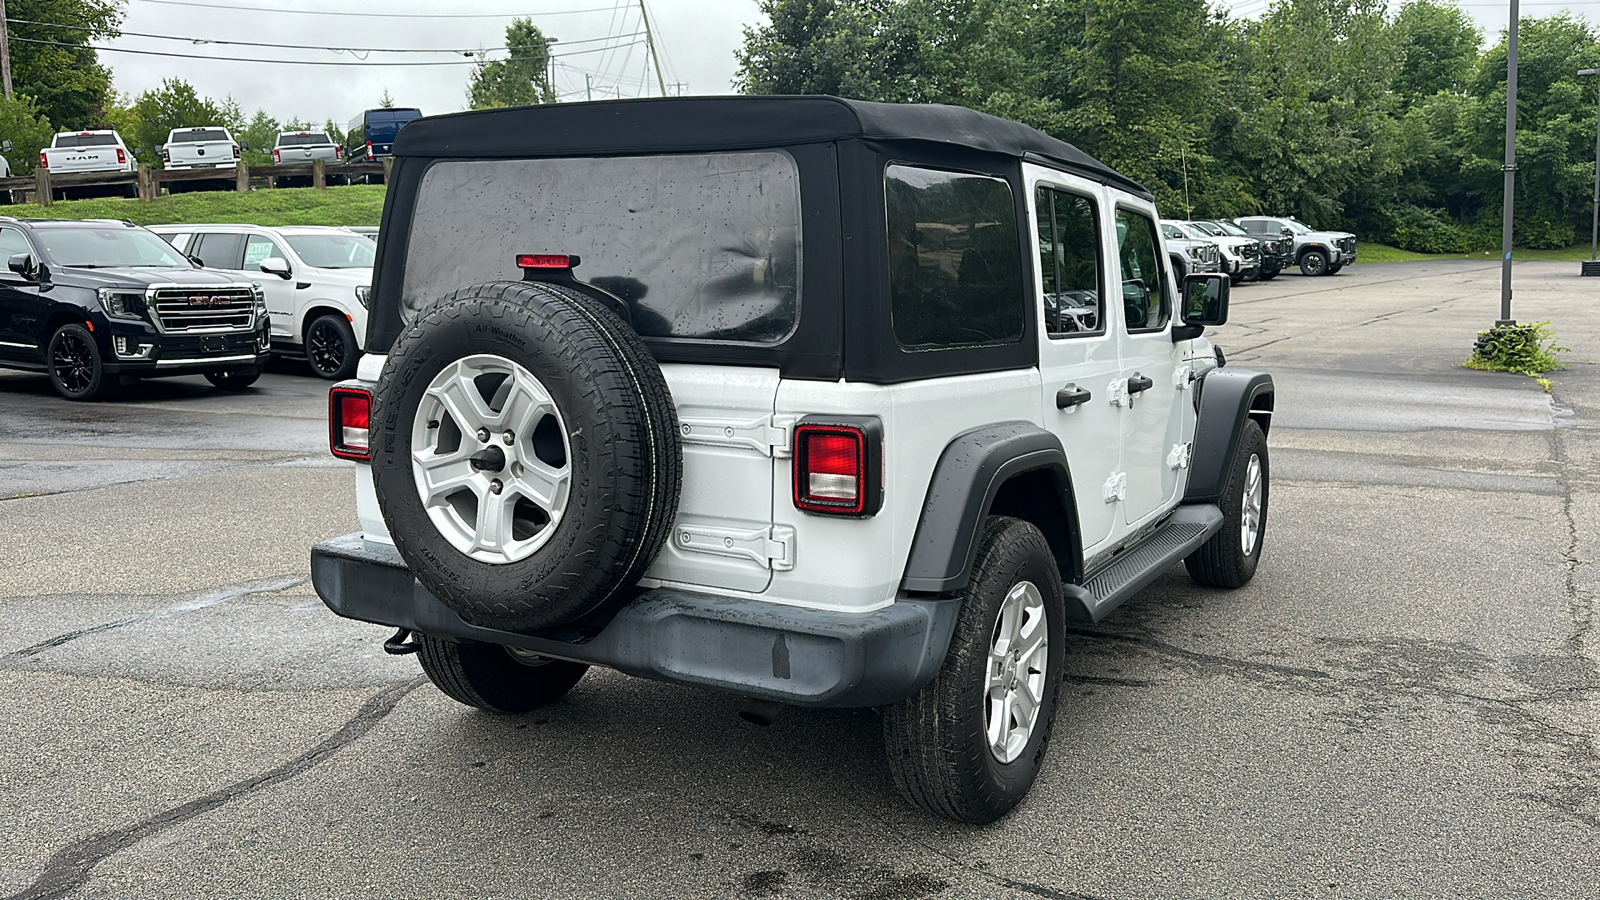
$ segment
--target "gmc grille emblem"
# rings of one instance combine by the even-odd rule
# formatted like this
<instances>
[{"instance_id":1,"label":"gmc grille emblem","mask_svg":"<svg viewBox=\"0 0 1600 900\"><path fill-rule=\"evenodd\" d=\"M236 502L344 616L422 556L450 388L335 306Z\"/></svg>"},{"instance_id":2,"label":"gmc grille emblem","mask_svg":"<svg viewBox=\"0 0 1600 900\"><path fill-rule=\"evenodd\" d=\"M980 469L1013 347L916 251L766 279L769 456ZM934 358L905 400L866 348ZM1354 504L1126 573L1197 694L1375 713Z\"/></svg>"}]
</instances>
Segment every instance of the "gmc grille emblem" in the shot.
<instances>
[{"instance_id":1,"label":"gmc grille emblem","mask_svg":"<svg viewBox=\"0 0 1600 900\"><path fill-rule=\"evenodd\" d=\"M226 296L216 295L207 296L205 295L195 295L187 298L188 305L194 307L210 307L226 305L230 303L232 298Z\"/></svg>"}]
</instances>

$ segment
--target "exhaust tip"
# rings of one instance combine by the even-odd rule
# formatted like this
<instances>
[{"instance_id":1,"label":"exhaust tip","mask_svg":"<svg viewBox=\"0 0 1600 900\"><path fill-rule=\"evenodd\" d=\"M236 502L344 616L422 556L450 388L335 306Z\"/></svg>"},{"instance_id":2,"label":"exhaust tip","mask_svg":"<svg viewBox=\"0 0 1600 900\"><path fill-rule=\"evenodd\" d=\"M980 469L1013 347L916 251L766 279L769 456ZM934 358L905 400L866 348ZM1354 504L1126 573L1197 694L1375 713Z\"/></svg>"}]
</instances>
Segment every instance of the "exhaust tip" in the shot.
<instances>
[{"instance_id":1,"label":"exhaust tip","mask_svg":"<svg viewBox=\"0 0 1600 900\"><path fill-rule=\"evenodd\" d=\"M745 721L760 727L770 727L775 721L779 713L783 708L782 704L773 701L755 700L748 700L743 708L738 712L738 716Z\"/></svg>"}]
</instances>

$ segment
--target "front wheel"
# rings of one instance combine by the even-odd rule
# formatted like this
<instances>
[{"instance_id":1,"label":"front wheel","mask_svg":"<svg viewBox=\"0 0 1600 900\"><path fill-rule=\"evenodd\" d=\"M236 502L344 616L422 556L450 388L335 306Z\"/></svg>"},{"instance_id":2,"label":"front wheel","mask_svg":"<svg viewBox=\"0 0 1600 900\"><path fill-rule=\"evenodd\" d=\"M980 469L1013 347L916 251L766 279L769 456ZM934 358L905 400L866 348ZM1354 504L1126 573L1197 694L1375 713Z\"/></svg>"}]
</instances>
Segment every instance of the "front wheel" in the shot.
<instances>
[{"instance_id":1,"label":"front wheel","mask_svg":"<svg viewBox=\"0 0 1600 900\"><path fill-rule=\"evenodd\" d=\"M573 687L588 669L587 665L542 657L520 650L491 643L469 642L455 643L419 634L421 665L430 680L446 695L466 705L502 714L524 713L558 700Z\"/></svg>"},{"instance_id":2,"label":"front wheel","mask_svg":"<svg viewBox=\"0 0 1600 900\"><path fill-rule=\"evenodd\" d=\"M1334 275L1340 272L1344 266L1344 264L1339 264L1330 266L1327 271L1328 276Z\"/></svg>"},{"instance_id":3,"label":"front wheel","mask_svg":"<svg viewBox=\"0 0 1600 900\"><path fill-rule=\"evenodd\" d=\"M1249 419L1243 428L1231 467L1228 484L1220 503L1224 517L1222 529L1185 559L1185 565L1193 580L1201 585L1232 589L1240 587L1251 580L1259 562L1268 511L1270 471L1266 439L1258 423Z\"/></svg>"},{"instance_id":4,"label":"front wheel","mask_svg":"<svg viewBox=\"0 0 1600 900\"><path fill-rule=\"evenodd\" d=\"M1034 525L1019 519L991 515L986 522L969 585L962 591L959 617L944 662L934 679L913 697L882 710L888 764L897 787L908 800L930 812L963 822L984 824L1000 818L1022 800L1032 786L1044 758L1054 720L1064 658L1064 593L1057 564L1046 539Z\"/></svg>"},{"instance_id":5,"label":"front wheel","mask_svg":"<svg viewBox=\"0 0 1600 900\"><path fill-rule=\"evenodd\" d=\"M314 320L306 330L305 345L307 358L314 372L320 377L330 380L342 380L350 377L355 373L360 355L352 328L343 316L323 315Z\"/></svg>"},{"instance_id":6,"label":"front wheel","mask_svg":"<svg viewBox=\"0 0 1600 900\"><path fill-rule=\"evenodd\" d=\"M236 391L246 389L255 383L261 375L262 370L259 365L254 367L205 373L204 377L215 387L223 390Z\"/></svg>"},{"instance_id":7,"label":"front wheel","mask_svg":"<svg viewBox=\"0 0 1600 900\"><path fill-rule=\"evenodd\" d=\"M1307 250L1301 257L1299 264L1302 274L1310 276L1319 276L1329 274L1327 256L1322 250Z\"/></svg>"},{"instance_id":8,"label":"front wheel","mask_svg":"<svg viewBox=\"0 0 1600 900\"><path fill-rule=\"evenodd\" d=\"M71 401L89 401L106 398L114 389L118 380L107 378L100 350L93 335L81 324L69 323L58 329L51 337L47 351L52 385L61 396Z\"/></svg>"}]
</instances>

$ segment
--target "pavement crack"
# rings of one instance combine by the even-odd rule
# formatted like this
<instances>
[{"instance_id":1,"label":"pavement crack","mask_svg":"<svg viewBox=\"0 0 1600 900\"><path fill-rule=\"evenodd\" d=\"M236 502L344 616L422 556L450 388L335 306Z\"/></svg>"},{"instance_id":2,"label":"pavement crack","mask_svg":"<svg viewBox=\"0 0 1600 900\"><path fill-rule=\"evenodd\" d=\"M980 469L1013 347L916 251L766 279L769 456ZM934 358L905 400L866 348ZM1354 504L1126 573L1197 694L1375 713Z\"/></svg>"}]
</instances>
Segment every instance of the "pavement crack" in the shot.
<instances>
[{"instance_id":1,"label":"pavement crack","mask_svg":"<svg viewBox=\"0 0 1600 900\"><path fill-rule=\"evenodd\" d=\"M284 576L278 578L254 581L204 593L190 601L128 618L93 625L63 633L0 657L0 666L32 657L74 641L79 638L128 626L177 616L250 595L277 592L304 584L310 580L308 576Z\"/></svg>"},{"instance_id":2,"label":"pavement crack","mask_svg":"<svg viewBox=\"0 0 1600 900\"><path fill-rule=\"evenodd\" d=\"M128 826L89 836L64 847L50 857L44 870L30 886L3 900L54 900L77 890L87 883L94 868L107 858L140 842L249 795L299 775L365 735L395 709L399 702L424 681L425 677L419 676L393 685L366 701L353 717L326 739L295 758L271 770L242 780Z\"/></svg>"},{"instance_id":3,"label":"pavement crack","mask_svg":"<svg viewBox=\"0 0 1600 900\"><path fill-rule=\"evenodd\" d=\"M1553 459L1562 473L1558 480L1562 488L1561 500L1562 520L1566 529L1566 542L1561 551L1563 560L1563 588L1569 616L1572 622L1572 630L1565 641L1565 648L1572 656L1584 658L1589 636L1593 629L1594 612L1592 599L1586 591L1579 587L1578 568L1583 562L1579 554L1580 535L1573 511L1572 486L1568 469L1569 461L1564 434L1561 429L1553 429L1550 438Z\"/></svg>"}]
</instances>

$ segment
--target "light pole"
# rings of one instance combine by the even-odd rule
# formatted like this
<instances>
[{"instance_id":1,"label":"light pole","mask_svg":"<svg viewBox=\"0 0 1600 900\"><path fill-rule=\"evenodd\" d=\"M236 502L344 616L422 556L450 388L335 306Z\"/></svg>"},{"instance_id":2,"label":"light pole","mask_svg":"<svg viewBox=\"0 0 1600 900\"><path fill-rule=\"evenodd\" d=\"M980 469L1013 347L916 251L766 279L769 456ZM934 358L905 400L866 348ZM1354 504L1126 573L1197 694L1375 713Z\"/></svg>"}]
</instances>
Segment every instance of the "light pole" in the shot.
<instances>
[{"instance_id":1,"label":"light pole","mask_svg":"<svg viewBox=\"0 0 1600 900\"><path fill-rule=\"evenodd\" d=\"M1586 276L1600 276L1600 91L1597 91L1597 125L1595 182L1593 200L1591 260L1582 264L1581 273ZM1582 77L1600 76L1600 68L1587 68L1579 70L1577 74Z\"/></svg>"},{"instance_id":2,"label":"light pole","mask_svg":"<svg viewBox=\"0 0 1600 900\"><path fill-rule=\"evenodd\" d=\"M1513 215L1516 165L1515 149L1516 113L1518 78L1518 44L1519 0L1510 0L1510 12L1508 32L1508 63L1506 127L1503 198L1501 315L1495 326L1514 326L1516 321L1511 318L1512 294L1511 284L1512 266Z\"/></svg>"}]
</instances>

